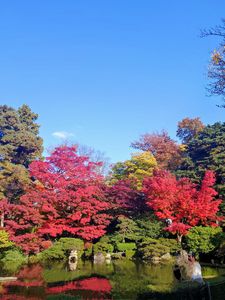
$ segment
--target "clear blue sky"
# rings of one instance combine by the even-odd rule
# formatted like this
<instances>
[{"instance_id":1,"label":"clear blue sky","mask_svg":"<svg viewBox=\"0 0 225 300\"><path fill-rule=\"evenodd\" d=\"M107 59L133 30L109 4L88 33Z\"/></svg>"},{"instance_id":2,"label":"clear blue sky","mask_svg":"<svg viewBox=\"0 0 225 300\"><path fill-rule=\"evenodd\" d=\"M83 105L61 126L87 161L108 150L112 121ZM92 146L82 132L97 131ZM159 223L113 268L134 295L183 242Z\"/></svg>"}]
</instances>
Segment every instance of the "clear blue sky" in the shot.
<instances>
[{"instance_id":1,"label":"clear blue sky","mask_svg":"<svg viewBox=\"0 0 225 300\"><path fill-rule=\"evenodd\" d=\"M112 162L127 159L132 151L128 145L142 133L165 129L175 138L176 123L186 116L191 117L199 116L206 123L213 123L217 121L224 121L225 109L216 108L216 103L220 103L220 98L206 98L207 68L211 50L218 44L216 39L199 39L200 29L219 24L222 17L225 17L225 2L221 0L214 1L208 0L170 0L144 1L122 0L96 1L74 0L27 0L0 1L0 102L16 108L25 102L40 116L41 132L46 147L60 143L60 132L67 132L71 139L105 152Z\"/></svg>"}]
</instances>

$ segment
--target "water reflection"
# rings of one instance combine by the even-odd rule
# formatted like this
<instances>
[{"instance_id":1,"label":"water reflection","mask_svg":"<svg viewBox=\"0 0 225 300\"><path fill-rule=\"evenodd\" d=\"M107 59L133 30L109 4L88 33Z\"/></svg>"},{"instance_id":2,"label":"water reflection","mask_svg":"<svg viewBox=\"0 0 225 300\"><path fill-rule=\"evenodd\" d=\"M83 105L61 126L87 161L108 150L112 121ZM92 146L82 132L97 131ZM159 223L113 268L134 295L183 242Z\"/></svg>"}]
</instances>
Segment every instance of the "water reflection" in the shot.
<instances>
[{"instance_id":1,"label":"water reflection","mask_svg":"<svg viewBox=\"0 0 225 300\"><path fill-rule=\"evenodd\" d=\"M179 284L173 276L173 265L155 265L140 263L136 263L130 260L123 260L113 261L109 264L94 264L88 260L84 262L79 260L74 268L66 264L61 263L51 264L44 267L38 264L24 267L16 275L18 279L14 282L2 283L0 286L0 298L4 300L20 300L24 299L33 300L45 299L49 300L56 299L137 299L175 299L174 289L179 288ZM218 276L225 273L225 270L214 269L210 268L203 268L203 275L212 280L217 280ZM217 300L222 298L211 298Z\"/></svg>"}]
</instances>

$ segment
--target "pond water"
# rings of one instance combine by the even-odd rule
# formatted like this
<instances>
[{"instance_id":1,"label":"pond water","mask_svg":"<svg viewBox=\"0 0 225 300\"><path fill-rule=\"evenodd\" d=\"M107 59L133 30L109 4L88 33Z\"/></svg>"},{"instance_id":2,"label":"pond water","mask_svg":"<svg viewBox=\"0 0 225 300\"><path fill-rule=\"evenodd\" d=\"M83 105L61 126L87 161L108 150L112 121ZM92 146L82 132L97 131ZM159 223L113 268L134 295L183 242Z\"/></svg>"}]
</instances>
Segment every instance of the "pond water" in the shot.
<instances>
[{"instance_id":1,"label":"pond water","mask_svg":"<svg viewBox=\"0 0 225 300\"><path fill-rule=\"evenodd\" d=\"M34 300L45 299L50 300L63 299L67 300L96 299L166 299L201 299L200 295L206 299L210 299L208 295L209 289L210 291L212 300L220 300L225 298L224 294L225 284L225 269L219 269L206 267L202 267L204 279L209 283L209 288L205 289L197 287L197 295L195 291L196 286L190 285L190 283L178 283L174 277L172 265L154 265L126 260L117 260L108 265L104 264L94 264L89 261L79 261L75 271L69 271L68 266L62 263L53 264L44 267L38 264L22 267L15 275L17 280L8 282L0 283L0 299L7 300ZM7 275L2 273L0 276Z\"/></svg>"}]
</instances>

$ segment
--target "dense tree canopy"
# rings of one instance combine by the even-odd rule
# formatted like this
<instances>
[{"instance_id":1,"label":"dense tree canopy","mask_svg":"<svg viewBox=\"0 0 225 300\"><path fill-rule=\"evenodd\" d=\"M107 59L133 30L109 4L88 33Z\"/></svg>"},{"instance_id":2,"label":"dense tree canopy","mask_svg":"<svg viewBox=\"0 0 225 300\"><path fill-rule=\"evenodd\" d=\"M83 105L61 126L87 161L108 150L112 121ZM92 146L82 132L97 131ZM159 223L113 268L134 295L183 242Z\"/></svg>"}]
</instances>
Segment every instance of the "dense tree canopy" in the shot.
<instances>
[{"instance_id":1,"label":"dense tree canopy","mask_svg":"<svg viewBox=\"0 0 225 300\"><path fill-rule=\"evenodd\" d=\"M39 136L39 127L36 114L32 112L28 106L24 105L17 110L7 106L0 106L0 236L0 248L20 247L25 253L34 254L48 248L44 253L55 258L66 256L56 247L61 238L82 238L91 249L93 243L97 243L100 248L112 249L121 242L130 243L136 248L136 244L141 246L143 253L154 250L157 242L159 249L167 236L168 252L175 241L170 234L176 234L179 240L189 232L190 228L201 228L199 235L204 234L206 226L210 228L207 232L219 222L223 220L223 216L217 217L221 197L225 200L225 123L204 126L199 118L184 118L178 125L177 135L183 144L178 144L164 131L159 134L145 134L131 146L142 151L125 161L116 163L112 168L110 173L106 176L107 161L103 154L85 146L64 144L52 149L49 157L42 159L42 140ZM219 196L213 188L215 182ZM166 232L162 229L167 220ZM127 245L121 244L124 250ZM132 255L137 251L132 249Z\"/></svg>"},{"instance_id":2,"label":"dense tree canopy","mask_svg":"<svg viewBox=\"0 0 225 300\"><path fill-rule=\"evenodd\" d=\"M36 122L38 115L33 113L30 108L26 105L21 106L18 110L12 108L5 105L0 107L0 131L1 135L0 152L2 159L16 164L20 164L26 167L34 160L37 158L41 158L42 150L42 140L38 134L39 130L39 126Z\"/></svg>"},{"instance_id":3,"label":"dense tree canopy","mask_svg":"<svg viewBox=\"0 0 225 300\"><path fill-rule=\"evenodd\" d=\"M211 170L215 171L216 177L216 188L220 195L225 199L225 163L224 165L225 157L225 123L216 123L213 125L209 125L204 128L201 132L187 143L187 147L186 156L183 162L179 168L178 167L177 174L180 176L187 176L194 180L195 182L199 182L203 176L206 170Z\"/></svg>"},{"instance_id":4,"label":"dense tree canopy","mask_svg":"<svg viewBox=\"0 0 225 300\"><path fill-rule=\"evenodd\" d=\"M167 171L157 171L153 177L145 180L143 192L144 191L148 198L147 204L152 208L159 219L171 220L166 229L171 232L177 235L180 240L182 236L186 234L191 227L199 225L206 225L217 226L216 221L220 219L216 215L218 211L221 200L216 200L215 197L217 193L213 188L215 181L215 177L212 171L206 172L199 191L196 187L189 179L183 178L177 181L176 177Z\"/></svg>"},{"instance_id":5,"label":"dense tree canopy","mask_svg":"<svg viewBox=\"0 0 225 300\"><path fill-rule=\"evenodd\" d=\"M97 163L89 161L88 156L78 156L76 153L76 147L57 147L45 161L34 161L30 166L30 173L36 180L36 186L30 189L26 194L22 196L17 204L11 204L6 201L4 206L2 201L2 211L5 216L4 225L11 235L11 239L23 248L26 244L25 250L36 252L40 246L40 241L44 238L66 235L81 237L86 240L91 240L99 237L104 234L110 218L106 211L110 208L110 204L104 200L104 194L101 188L103 178L95 171Z\"/></svg>"},{"instance_id":6,"label":"dense tree canopy","mask_svg":"<svg viewBox=\"0 0 225 300\"><path fill-rule=\"evenodd\" d=\"M132 143L131 146L136 149L138 149L144 151L149 151L155 158L157 162L159 168L164 169L173 170L179 165L181 158L181 150L179 146L175 141L170 138L167 132L163 131L162 133L145 134L141 136L139 140Z\"/></svg>"},{"instance_id":7,"label":"dense tree canopy","mask_svg":"<svg viewBox=\"0 0 225 300\"><path fill-rule=\"evenodd\" d=\"M153 172L157 165L156 159L154 157L150 152L144 151L146 152L141 153L133 154L130 160L126 160L125 162L119 162L114 165L112 169L111 180L113 182L115 182L119 180L126 180L128 179L132 181L133 179L134 184L136 184L139 190L142 186L142 182L144 178L148 176L152 176Z\"/></svg>"},{"instance_id":8,"label":"dense tree canopy","mask_svg":"<svg viewBox=\"0 0 225 300\"><path fill-rule=\"evenodd\" d=\"M196 118L192 119L188 118L184 118L183 120L178 123L177 136L178 137L180 138L183 144L186 144L191 141L191 139L197 136L197 134L203 130L205 126L204 125L201 121L200 118Z\"/></svg>"},{"instance_id":9,"label":"dense tree canopy","mask_svg":"<svg viewBox=\"0 0 225 300\"><path fill-rule=\"evenodd\" d=\"M28 165L35 159L41 158L42 150L42 140L39 136L39 126L36 122L38 115L32 112L30 108L26 105L21 106L18 110L12 108L5 105L0 107L0 184L0 197L2 198L7 197L13 201L19 197L30 184L29 182Z\"/></svg>"}]
</instances>

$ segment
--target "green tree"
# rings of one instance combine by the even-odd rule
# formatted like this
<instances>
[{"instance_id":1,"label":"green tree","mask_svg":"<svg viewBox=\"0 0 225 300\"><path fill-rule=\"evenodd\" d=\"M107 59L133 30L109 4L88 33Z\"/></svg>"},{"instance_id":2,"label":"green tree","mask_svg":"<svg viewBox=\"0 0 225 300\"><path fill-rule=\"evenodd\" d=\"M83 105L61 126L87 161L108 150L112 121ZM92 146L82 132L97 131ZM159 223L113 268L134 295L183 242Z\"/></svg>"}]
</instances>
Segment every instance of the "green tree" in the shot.
<instances>
[{"instance_id":1,"label":"green tree","mask_svg":"<svg viewBox=\"0 0 225 300\"><path fill-rule=\"evenodd\" d=\"M42 144L43 142L39 134L39 126L36 122L38 115L32 112L30 108L26 105L23 105L17 110L4 104L3 106L0 106L0 198L8 197L12 199L20 196L23 192L29 181L29 176L27 170L30 163L36 159L41 158L43 148Z\"/></svg>"},{"instance_id":2,"label":"green tree","mask_svg":"<svg viewBox=\"0 0 225 300\"><path fill-rule=\"evenodd\" d=\"M210 227L196 226L198 227L193 227L189 232L187 236L185 237L188 248L195 253L207 253L211 252L216 249L224 238L224 234L222 233L222 229L219 227Z\"/></svg>"},{"instance_id":3,"label":"green tree","mask_svg":"<svg viewBox=\"0 0 225 300\"><path fill-rule=\"evenodd\" d=\"M215 123L215 124L206 126L201 132L187 143L186 155L181 166L177 169L176 174L180 177L187 177L191 178L194 182L199 183L204 174L208 170L213 170L216 174L216 188L220 195L225 201L225 163L224 165L225 157L225 123Z\"/></svg>"}]
</instances>

